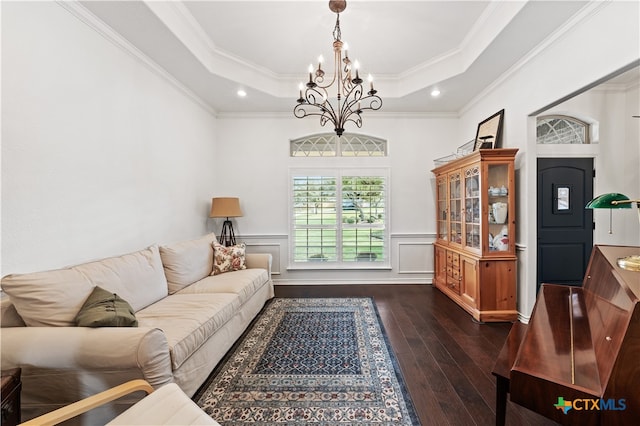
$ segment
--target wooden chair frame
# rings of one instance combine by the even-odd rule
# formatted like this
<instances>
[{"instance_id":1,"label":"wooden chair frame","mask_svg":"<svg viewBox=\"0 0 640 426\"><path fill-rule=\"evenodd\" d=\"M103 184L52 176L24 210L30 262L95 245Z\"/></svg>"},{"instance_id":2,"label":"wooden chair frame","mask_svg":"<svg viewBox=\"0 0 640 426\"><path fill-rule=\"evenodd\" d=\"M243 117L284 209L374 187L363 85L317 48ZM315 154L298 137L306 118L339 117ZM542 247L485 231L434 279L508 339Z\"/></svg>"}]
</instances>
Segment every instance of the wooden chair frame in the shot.
<instances>
[{"instance_id":1,"label":"wooden chair frame","mask_svg":"<svg viewBox=\"0 0 640 426\"><path fill-rule=\"evenodd\" d=\"M138 391L143 391L150 395L154 390L149 383L142 379L138 379L127 382L63 407L30 420L21 424L21 426L53 426L84 413L90 410L129 394Z\"/></svg>"}]
</instances>

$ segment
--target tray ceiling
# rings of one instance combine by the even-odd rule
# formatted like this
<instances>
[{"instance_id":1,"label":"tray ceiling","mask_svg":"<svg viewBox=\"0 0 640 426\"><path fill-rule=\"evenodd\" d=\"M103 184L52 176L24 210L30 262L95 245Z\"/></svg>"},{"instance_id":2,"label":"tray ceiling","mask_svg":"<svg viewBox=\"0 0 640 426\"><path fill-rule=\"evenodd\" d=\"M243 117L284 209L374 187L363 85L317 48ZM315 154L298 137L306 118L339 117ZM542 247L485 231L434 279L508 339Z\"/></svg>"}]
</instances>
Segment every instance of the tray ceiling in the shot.
<instances>
[{"instance_id":1,"label":"tray ceiling","mask_svg":"<svg viewBox=\"0 0 640 426\"><path fill-rule=\"evenodd\" d=\"M119 34L137 49L165 70L218 113L272 112L290 112L295 104L298 83L305 79L308 65L316 62L318 54L331 59L332 32L336 17L325 1L84 1L79 4ZM351 1L340 17L343 40L349 44L349 56L360 61L363 71L373 75L386 112L415 112L456 113L494 81L525 58L536 48L567 26L588 2L572 1ZM435 99L429 95L433 88L438 88L442 94ZM236 93L242 87L248 94L247 98L238 98Z\"/></svg>"}]
</instances>

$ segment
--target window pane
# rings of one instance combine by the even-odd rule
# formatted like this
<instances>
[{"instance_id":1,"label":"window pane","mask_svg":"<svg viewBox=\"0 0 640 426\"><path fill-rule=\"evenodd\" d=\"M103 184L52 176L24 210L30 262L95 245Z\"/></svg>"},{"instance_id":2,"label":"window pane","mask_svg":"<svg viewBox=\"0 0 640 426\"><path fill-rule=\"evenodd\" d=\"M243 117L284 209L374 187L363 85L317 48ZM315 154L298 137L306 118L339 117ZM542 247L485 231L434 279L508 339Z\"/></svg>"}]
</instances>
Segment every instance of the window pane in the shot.
<instances>
[{"instance_id":1,"label":"window pane","mask_svg":"<svg viewBox=\"0 0 640 426\"><path fill-rule=\"evenodd\" d=\"M336 229L306 228L304 229L295 229L294 261L298 262L303 261L337 261L336 240Z\"/></svg>"},{"instance_id":2,"label":"window pane","mask_svg":"<svg viewBox=\"0 0 640 426\"><path fill-rule=\"evenodd\" d=\"M351 134L343 135L340 139L340 151L342 156L360 156L377 157L386 156L386 141L381 139L374 138L363 135Z\"/></svg>"},{"instance_id":3,"label":"window pane","mask_svg":"<svg viewBox=\"0 0 640 426\"><path fill-rule=\"evenodd\" d=\"M343 176L342 181L342 202L343 224L342 253L344 262L359 261L376 261L381 262L385 260L384 245L385 201L385 178L377 176Z\"/></svg>"},{"instance_id":4,"label":"window pane","mask_svg":"<svg viewBox=\"0 0 640 426\"><path fill-rule=\"evenodd\" d=\"M342 247L343 259L345 262L354 261L372 261L381 262L385 259L384 242L384 233L382 229L360 228L343 229L343 238Z\"/></svg>"},{"instance_id":5,"label":"window pane","mask_svg":"<svg viewBox=\"0 0 640 426\"><path fill-rule=\"evenodd\" d=\"M332 133L328 133L326 134L316 135L308 137L292 140L290 144L291 156L294 157L331 157L336 156L337 137Z\"/></svg>"},{"instance_id":6,"label":"window pane","mask_svg":"<svg viewBox=\"0 0 640 426\"><path fill-rule=\"evenodd\" d=\"M379 224L384 224L385 220L385 181L384 177L369 177L345 176L342 180L342 201L343 223L350 224L358 223Z\"/></svg>"},{"instance_id":7,"label":"window pane","mask_svg":"<svg viewBox=\"0 0 640 426\"><path fill-rule=\"evenodd\" d=\"M335 177L303 177L294 177L293 187L294 207L294 225L335 225L336 219L336 210L335 206L336 194L336 181Z\"/></svg>"}]
</instances>

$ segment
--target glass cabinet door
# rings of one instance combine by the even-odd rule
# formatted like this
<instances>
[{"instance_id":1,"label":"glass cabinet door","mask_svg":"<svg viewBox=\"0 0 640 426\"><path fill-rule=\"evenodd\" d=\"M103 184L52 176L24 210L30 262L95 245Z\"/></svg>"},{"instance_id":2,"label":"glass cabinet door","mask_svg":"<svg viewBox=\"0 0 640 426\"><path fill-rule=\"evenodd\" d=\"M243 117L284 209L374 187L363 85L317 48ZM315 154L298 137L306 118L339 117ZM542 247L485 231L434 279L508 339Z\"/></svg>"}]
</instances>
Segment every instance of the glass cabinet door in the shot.
<instances>
[{"instance_id":1,"label":"glass cabinet door","mask_svg":"<svg viewBox=\"0 0 640 426\"><path fill-rule=\"evenodd\" d=\"M437 179L437 238L443 240L448 240L447 223L447 176L442 176Z\"/></svg>"},{"instance_id":2,"label":"glass cabinet door","mask_svg":"<svg viewBox=\"0 0 640 426\"><path fill-rule=\"evenodd\" d=\"M480 183L480 167L477 165L464 170L464 224L465 238L464 243L465 247L474 249L479 251L481 248L481 223L480 219L481 215Z\"/></svg>"},{"instance_id":3,"label":"glass cabinet door","mask_svg":"<svg viewBox=\"0 0 640 426\"><path fill-rule=\"evenodd\" d=\"M460 172L453 172L448 175L449 183L449 234L450 242L461 244L462 242L462 230L461 187L461 183Z\"/></svg>"},{"instance_id":4,"label":"glass cabinet door","mask_svg":"<svg viewBox=\"0 0 640 426\"><path fill-rule=\"evenodd\" d=\"M509 164L488 164L488 198L489 252L503 252L512 251L513 238L509 234L509 206L508 197L511 191L509 177Z\"/></svg>"}]
</instances>

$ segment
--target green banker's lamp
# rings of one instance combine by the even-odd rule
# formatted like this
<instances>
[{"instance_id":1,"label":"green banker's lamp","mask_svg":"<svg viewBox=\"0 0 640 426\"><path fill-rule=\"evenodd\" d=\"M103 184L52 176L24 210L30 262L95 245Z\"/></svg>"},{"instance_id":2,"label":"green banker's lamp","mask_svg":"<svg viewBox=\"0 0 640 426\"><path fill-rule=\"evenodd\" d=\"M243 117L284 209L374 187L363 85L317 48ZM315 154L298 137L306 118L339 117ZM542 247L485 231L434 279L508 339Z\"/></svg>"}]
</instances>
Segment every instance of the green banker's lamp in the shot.
<instances>
[{"instance_id":1,"label":"green banker's lamp","mask_svg":"<svg viewBox=\"0 0 640 426\"><path fill-rule=\"evenodd\" d=\"M596 209L600 208L613 209L632 208L632 204L635 203L638 209L638 217L640 222L640 200L631 200L625 195L618 193L607 193L598 196L587 203L585 208L590 209ZM620 258L616 261L621 268L634 271L640 271L640 254ZM610 224L609 233L612 233L611 228L611 209L610 211Z\"/></svg>"}]
</instances>

